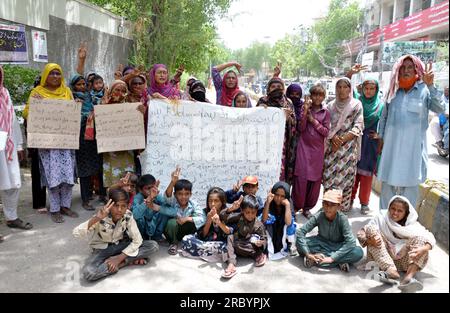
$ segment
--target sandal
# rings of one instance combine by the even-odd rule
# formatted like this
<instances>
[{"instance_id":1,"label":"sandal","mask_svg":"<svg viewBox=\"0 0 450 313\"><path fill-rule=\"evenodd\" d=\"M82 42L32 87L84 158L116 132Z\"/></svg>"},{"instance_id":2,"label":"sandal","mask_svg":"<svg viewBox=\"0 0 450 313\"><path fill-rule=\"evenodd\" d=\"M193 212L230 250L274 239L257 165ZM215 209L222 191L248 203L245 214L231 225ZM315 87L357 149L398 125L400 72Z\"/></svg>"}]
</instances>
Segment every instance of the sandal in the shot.
<instances>
[{"instance_id":1,"label":"sandal","mask_svg":"<svg viewBox=\"0 0 450 313\"><path fill-rule=\"evenodd\" d=\"M71 208L61 207L60 210L61 214L74 218L77 218L79 215L75 212L70 209Z\"/></svg>"},{"instance_id":2,"label":"sandal","mask_svg":"<svg viewBox=\"0 0 450 313\"><path fill-rule=\"evenodd\" d=\"M261 255L257 257L255 261L255 265L256 267L260 267L262 266L266 263L267 257L265 254L261 254Z\"/></svg>"},{"instance_id":3,"label":"sandal","mask_svg":"<svg viewBox=\"0 0 450 313\"><path fill-rule=\"evenodd\" d=\"M65 221L61 213L59 212L51 212L50 215L51 213L51 218L53 222L58 223L63 223Z\"/></svg>"},{"instance_id":4,"label":"sandal","mask_svg":"<svg viewBox=\"0 0 450 313\"><path fill-rule=\"evenodd\" d=\"M394 279L390 278L389 277L388 273L384 271L380 271L375 275L373 277L374 280L379 281L386 284L393 285L397 285L398 283L398 281Z\"/></svg>"},{"instance_id":5,"label":"sandal","mask_svg":"<svg viewBox=\"0 0 450 313\"><path fill-rule=\"evenodd\" d=\"M33 226L32 224L27 222L28 223L23 222L21 219L17 218L16 220L12 221L7 221L7 226L11 228L17 228L25 230L28 230L33 228Z\"/></svg>"},{"instance_id":6,"label":"sandal","mask_svg":"<svg viewBox=\"0 0 450 313\"><path fill-rule=\"evenodd\" d=\"M168 253L171 255L176 255L178 251L178 244L172 244L169 246Z\"/></svg>"},{"instance_id":7,"label":"sandal","mask_svg":"<svg viewBox=\"0 0 450 313\"><path fill-rule=\"evenodd\" d=\"M411 278L411 279L408 283L399 285L398 288L404 292L411 293L422 290L423 288L423 284L419 281L414 278Z\"/></svg>"},{"instance_id":8,"label":"sandal","mask_svg":"<svg viewBox=\"0 0 450 313\"><path fill-rule=\"evenodd\" d=\"M82 204L82 208L88 211L95 211L95 208L88 202Z\"/></svg>"},{"instance_id":9,"label":"sandal","mask_svg":"<svg viewBox=\"0 0 450 313\"><path fill-rule=\"evenodd\" d=\"M235 269L234 271L230 271L226 269L226 271L225 269L221 275L221 277L226 279L230 279L236 275L237 274L237 270Z\"/></svg>"}]
</instances>

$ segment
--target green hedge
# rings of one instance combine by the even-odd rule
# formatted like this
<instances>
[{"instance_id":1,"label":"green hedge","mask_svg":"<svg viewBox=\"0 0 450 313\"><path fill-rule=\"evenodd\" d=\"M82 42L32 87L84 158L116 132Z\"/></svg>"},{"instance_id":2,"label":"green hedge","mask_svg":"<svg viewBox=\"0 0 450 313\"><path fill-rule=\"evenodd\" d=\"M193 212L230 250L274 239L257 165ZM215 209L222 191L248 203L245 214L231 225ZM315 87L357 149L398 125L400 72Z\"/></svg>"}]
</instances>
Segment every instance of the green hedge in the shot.
<instances>
[{"instance_id":1,"label":"green hedge","mask_svg":"<svg viewBox=\"0 0 450 313\"><path fill-rule=\"evenodd\" d=\"M31 91L33 89L33 85L36 78L41 72L38 70L15 65L3 65L4 73L4 85L9 91L14 105L24 105L27 101Z\"/></svg>"}]
</instances>

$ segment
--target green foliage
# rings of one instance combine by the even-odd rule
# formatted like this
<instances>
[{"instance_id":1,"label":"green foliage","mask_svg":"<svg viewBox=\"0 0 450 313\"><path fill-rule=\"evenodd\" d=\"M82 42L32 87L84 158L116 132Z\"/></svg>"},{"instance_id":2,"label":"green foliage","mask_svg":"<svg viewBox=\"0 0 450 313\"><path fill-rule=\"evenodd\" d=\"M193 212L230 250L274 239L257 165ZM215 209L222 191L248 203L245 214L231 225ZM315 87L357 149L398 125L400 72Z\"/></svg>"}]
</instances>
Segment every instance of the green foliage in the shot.
<instances>
[{"instance_id":1,"label":"green foliage","mask_svg":"<svg viewBox=\"0 0 450 313\"><path fill-rule=\"evenodd\" d=\"M184 64L187 72L198 74L208 70L210 61L221 56L224 53L218 42L214 22L215 18L224 14L230 5L232 0L146 0L89 0L90 2L103 7L118 15L124 16L134 23L134 53L130 60L132 64L143 65L148 68L155 63L165 63L173 74L180 64Z\"/></svg>"},{"instance_id":2,"label":"green foliage","mask_svg":"<svg viewBox=\"0 0 450 313\"><path fill-rule=\"evenodd\" d=\"M270 55L272 48L270 44L266 43L257 42L253 42L250 46L245 49L241 49L234 52L235 58L238 62L244 66L244 70L248 72L251 68L257 72L261 72L263 68L263 63L270 61Z\"/></svg>"},{"instance_id":3,"label":"green foliage","mask_svg":"<svg viewBox=\"0 0 450 313\"><path fill-rule=\"evenodd\" d=\"M13 65L3 65L4 73L4 86L8 89L11 96L12 101L14 105L22 105L26 103L33 87L34 82L36 77L40 74L40 70Z\"/></svg>"}]
</instances>

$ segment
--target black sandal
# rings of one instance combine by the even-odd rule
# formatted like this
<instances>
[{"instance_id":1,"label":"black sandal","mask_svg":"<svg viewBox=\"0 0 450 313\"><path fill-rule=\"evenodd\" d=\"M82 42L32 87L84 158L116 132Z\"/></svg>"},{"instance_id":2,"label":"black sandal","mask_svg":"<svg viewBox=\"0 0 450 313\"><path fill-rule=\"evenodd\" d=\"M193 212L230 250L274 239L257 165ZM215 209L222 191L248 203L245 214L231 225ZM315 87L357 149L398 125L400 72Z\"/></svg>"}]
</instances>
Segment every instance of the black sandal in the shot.
<instances>
[{"instance_id":1,"label":"black sandal","mask_svg":"<svg viewBox=\"0 0 450 313\"><path fill-rule=\"evenodd\" d=\"M21 219L17 218L16 220L12 221L7 221L7 226L11 228L16 228L26 230L32 229L33 227L33 225L32 224L27 222L28 223L23 222Z\"/></svg>"}]
</instances>

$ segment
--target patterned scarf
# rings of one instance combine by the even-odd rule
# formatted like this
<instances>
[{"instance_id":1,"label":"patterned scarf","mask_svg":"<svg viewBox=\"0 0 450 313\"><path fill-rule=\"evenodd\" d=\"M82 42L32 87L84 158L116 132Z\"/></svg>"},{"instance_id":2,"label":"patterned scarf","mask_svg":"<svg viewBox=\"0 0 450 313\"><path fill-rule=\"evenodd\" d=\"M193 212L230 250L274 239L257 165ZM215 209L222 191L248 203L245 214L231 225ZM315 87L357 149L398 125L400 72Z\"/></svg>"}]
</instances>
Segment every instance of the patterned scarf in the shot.
<instances>
[{"instance_id":1,"label":"patterned scarf","mask_svg":"<svg viewBox=\"0 0 450 313\"><path fill-rule=\"evenodd\" d=\"M0 65L0 129L7 133L6 145L5 149L8 162L13 160L14 143L12 139L12 127L13 123L14 109L12 105L9 105L10 99L9 94L7 90L3 85L4 77L4 72L2 67Z\"/></svg>"}]
</instances>

